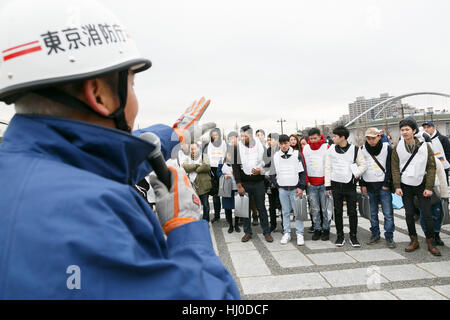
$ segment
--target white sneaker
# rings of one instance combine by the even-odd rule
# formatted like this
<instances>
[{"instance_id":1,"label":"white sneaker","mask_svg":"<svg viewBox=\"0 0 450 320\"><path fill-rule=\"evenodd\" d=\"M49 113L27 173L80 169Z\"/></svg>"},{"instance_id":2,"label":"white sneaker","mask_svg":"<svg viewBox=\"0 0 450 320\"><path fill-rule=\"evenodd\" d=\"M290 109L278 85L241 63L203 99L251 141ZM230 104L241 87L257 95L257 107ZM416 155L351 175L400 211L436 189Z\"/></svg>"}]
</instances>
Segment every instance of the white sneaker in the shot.
<instances>
[{"instance_id":1,"label":"white sneaker","mask_svg":"<svg viewBox=\"0 0 450 320\"><path fill-rule=\"evenodd\" d=\"M304 236L302 235L297 235L297 245L299 246L303 246L304 244Z\"/></svg>"},{"instance_id":2,"label":"white sneaker","mask_svg":"<svg viewBox=\"0 0 450 320\"><path fill-rule=\"evenodd\" d=\"M276 215L277 217L281 216L281 211L278 209L276 209Z\"/></svg>"},{"instance_id":3,"label":"white sneaker","mask_svg":"<svg viewBox=\"0 0 450 320\"><path fill-rule=\"evenodd\" d=\"M280 242L280 243L284 245L288 243L291 239L291 237L289 233L285 233L282 237L282 238Z\"/></svg>"}]
</instances>

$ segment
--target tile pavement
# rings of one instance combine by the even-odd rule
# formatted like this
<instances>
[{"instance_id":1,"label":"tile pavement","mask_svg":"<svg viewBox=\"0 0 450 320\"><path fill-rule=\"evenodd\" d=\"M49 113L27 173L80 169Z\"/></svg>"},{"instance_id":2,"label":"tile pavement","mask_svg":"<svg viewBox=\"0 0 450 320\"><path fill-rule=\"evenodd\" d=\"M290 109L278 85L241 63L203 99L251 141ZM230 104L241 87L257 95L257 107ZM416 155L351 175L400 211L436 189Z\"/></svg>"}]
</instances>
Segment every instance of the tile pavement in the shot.
<instances>
[{"instance_id":1,"label":"tile pavement","mask_svg":"<svg viewBox=\"0 0 450 320\"><path fill-rule=\"evenodd\" d=\"M329 241L311 241L311 234L307 232L311 222L305 222L305 246L296 246L295 224L291 221L292 241L284 246L279 243L282 234L278 232L272 233L274 243L266 242L259 226L253 227L253 237L248 243L241 243L243 232L228 234L226 223L210 225L215 249L238 284L243 299L260 299L365 300L450 299L450 227L444 226L441 235L446 247L439 247L444 256L437 258L428 253L423 239L421 239L421 248L412 254L405 253L404 248L409 240L402 210L395 210L396 231L393 236L397 243L397 248L388 250L383 240L372 246L364 244L370 236L370 221L359 217L358 226L358 237L362 245L361 248L352 248L348 243L342 248L338 248L334 245L335 229L333 221ZM347 238L349 230L348 218L344 212L344 230ZM384 233L382 215L380 213L380 228L382 238ZM420 225L416 225L419 236L422 236Z\"/></svg>"}]
</instances>

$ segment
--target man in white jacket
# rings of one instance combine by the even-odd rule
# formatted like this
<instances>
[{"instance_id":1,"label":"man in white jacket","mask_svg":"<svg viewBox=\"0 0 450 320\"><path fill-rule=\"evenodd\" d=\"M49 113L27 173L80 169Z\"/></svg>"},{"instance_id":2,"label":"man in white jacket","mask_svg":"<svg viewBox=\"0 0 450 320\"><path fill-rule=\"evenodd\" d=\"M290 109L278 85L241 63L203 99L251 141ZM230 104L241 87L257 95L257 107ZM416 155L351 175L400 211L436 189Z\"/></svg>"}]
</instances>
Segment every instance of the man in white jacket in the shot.
<instances>
[{"instance_id":1,"label":"man in white jacket","mask_svg":"<svg viewBox=\"0 0 450 320\"><path fill-rule=\"evenodd\" d=\"M360 243L357 239L357 226L358 220L356 206L357 199L356 186L357 179L367 170L367 164L364 157L357 146L348 143L349 132L347 128L343 126L338 126L333 131L333 140L334 144L328 149L325 161L325 186L328 194L333 195L336 229L337 233L336 246L341 247L345 244L343 228L343 201L346 200L350 226L350 242L353 247L360 247Z\"/></svg>"}]
</instances>

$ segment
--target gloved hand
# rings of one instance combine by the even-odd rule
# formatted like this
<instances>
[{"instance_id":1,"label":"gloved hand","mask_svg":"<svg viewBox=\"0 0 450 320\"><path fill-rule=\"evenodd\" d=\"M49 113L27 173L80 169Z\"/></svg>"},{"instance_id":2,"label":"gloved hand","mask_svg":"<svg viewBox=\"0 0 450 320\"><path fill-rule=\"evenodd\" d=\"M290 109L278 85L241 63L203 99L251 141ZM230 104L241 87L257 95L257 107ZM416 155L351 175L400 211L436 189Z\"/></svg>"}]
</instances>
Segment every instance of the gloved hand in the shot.
<instances>
[{"instance_id":1,"label":"gloved hand","mask_svg":"<svg viewBox=\"0 0 450 320\"><path fill-rule=\"evenodd\" d=\"M181 142L186 141L187 143L191 143L196 141L204 134L208 131L216 127L216 123L207 123L200 126L199 121L209 106L210 100L206 101L206 100L203 96L199 102L195 101L179 118L173 126L173 128L177 134Z\"/></svg>"},{"instance_id":2,"label":"gloved hand","mask_svg":"<svg viewBox=\"0 0 450 320\"><path fill-rule=\"evenodd\" d=\"M150 182L155 194L155 198L156 210L160 224L167 236L173 229L174 229L182 225L199 220L202 214L201 211L201 205L199 197L196 194L187 176L182 169L169 166L168 167L171 173L172 186L170 192L164 184L158 179L156 175L152 173L150 176Z\"/></svg>"}]
</instances>

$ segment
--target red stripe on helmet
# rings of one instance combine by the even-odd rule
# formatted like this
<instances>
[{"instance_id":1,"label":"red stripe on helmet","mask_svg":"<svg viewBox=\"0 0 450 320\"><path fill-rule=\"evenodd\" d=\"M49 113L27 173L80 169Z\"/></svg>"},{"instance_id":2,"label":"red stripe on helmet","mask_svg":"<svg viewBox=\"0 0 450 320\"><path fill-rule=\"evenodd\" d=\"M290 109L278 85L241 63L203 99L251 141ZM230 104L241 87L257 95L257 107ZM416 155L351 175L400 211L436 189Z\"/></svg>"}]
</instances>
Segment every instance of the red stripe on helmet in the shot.
<instances>
[{"instance_id":1,"label":"red stripe on helmet","mask_svg":"<svg viewBox=\"0 0 450 320\"><path fill-rule=\"evenodd\" d=\"M40 42L38 41L35 41L28 43L17 46L7 49L1 52L4 53L5 53L19 48L30 45L34 44L38 44Z\"/></svg>"},{"instance_id":2,"label":"red stripe on helmet","mask_svg":"<svg viewBox=\"0 0 450 320\"><path fill-rule=\"evenodd\" d=\"M16 52L12 54L3 57L4 61L7 61L14 58L24 55L34 52L41 51L42 49L42 47L41 46L35 47L31 48Z\"/></svg>"}]
</instances>

